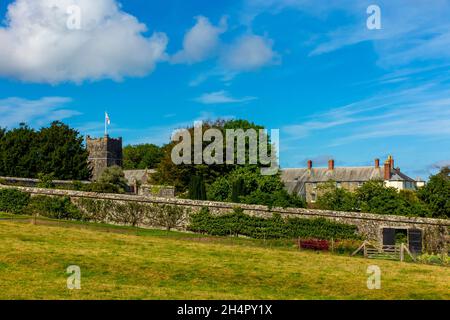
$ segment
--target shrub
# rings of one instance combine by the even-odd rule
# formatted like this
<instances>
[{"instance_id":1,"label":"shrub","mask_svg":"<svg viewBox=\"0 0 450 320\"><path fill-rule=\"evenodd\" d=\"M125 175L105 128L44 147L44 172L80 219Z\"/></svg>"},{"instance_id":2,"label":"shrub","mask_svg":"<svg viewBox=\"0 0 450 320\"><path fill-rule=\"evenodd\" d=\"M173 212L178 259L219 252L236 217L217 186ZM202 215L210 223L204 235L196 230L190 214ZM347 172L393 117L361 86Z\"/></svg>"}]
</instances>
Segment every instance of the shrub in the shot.
<instances>
[{"instance_id":1,"label":"shrub","mask_svg":"<svg viewBox=\"0 0 450 320\"><path fill-rule=\"evenodd\" d=\"M76 200L76 204L79 209L82 213L85 220L91 220L97 222L105 222L108 216L114 208L114 202L110 200L101 200L85 198L80 198Z\"/></svg>"},{"instance_id":2,"label":"shrub","mask_svg":"<svg viewBox=\"0 0 450 320\"><path fill-rule=\"evenodd\" d=\"M104 169L97 182L101 184L99 185L112 185L117 187L120 193L124 193L128 188L128 183L126 179L123 171L121 167L117 166L111 166L113 167L108 167Z\"/></svg>"},{"instance_id":3,"label":"shrub","mask_svg":"<svg viewBox=\"0 0 450 320\"><path fill-rule=\"evenodd\" d=\"M202 177L200 176L192 176L191 179L188 190L188 195L189 199L196 200L206 200L206 189L204 181Z\"/></svg>"},{"instance_id":4,"label":"shrub","mask_svg":"<svg viewBox=\"0 0 450 320\"><path fill-rule=\"evenodd\" d=\"M83 191L84 186L85 187L81 181L76 180L72 182L71 190L72 189L76 191Z\"/></svg>"},{"instance_id":5,"label":"shrub","mask_svg":"<svg viewBox=\"0 0 450 320\"><path fill-rule=\"evenodd\" d=\"M280 214L275 214L268 219L246 215L241 208L235 208L233 212L223 215L213 216L206 207L201 210L201 211L191 216L191 222L188 228L192 231L202 233L219 236L234 235L236 236L241 235L261 239L294 238L341 239L358 239L359 237L356 233L356 226L338 223L327 220L323 218L312 219L298 218L282 218Z\"/></svg>"},{"instance_id":6,"label":"shrub","mask_svg":"<svg viewBox=\"0 0 450 320\"><path fill-rule=\"evenodd\" d=\"M38 196L36 196L31 198L30 202L27 208L27 211L32 214L46 217L55 219L76 220L84 220L83 216L76 206L72 204L72 203L69 197Z\"/></svg>"},{"instance_id":7,"label":"shrub","mask_svg":"<svg viewBox=\"0 0 450 320\"><path fill-rule=\"evenodd\" d=\"M49 174L39 173L38 176L39 181L38 182L36 186L39 188L45 188L50 189L55 188L55 184L53 183L54 177L54 175L53 174Z\"/></svg>"},{"instance_id":8,"label":"shrub","mask_svg":"<svg viewBox=\"0 0 450 320\"><path fill-rule=\"evenodd\" d=\"M238 167L225 176L217 178L213 183L209 185L207 190L208 200L217 201L223 201L248 204L265 205L271 207L306 207L305 201L300 197L294 194L290 194L286 191L279 175L266 176L261 174L260 169L256 166L246 166L242 167Z\"/></svg>"},{"instance_id":9,"label":"shrub","mask_svg":"<svg viewBox=\"0 0 450 320\"><path fill-rule=\"evenodd\" d=\"M330 245L328 241L326 240L310 239L306 239L308 240L301 240L300 243L300 247L303 249L308 249L324 251L328 251Z\"/></svg>"},{"instance_id":10,"label":"shrub","mask_svg":"<svg viewBox=\"0 0 450 320\"><path fill-rule=\"evenodd\" d=\"M79 207L83 216L87 219L98 222L109 222L134 226L145 223L154 227L163 227L170 230L179 226L183 218L188 214L188 209L182 207L171 205L148 204L133 202L117 202L109 200L105 200L87 199L84 198L76 200L77 207Z\"/></svg>"},{"instance_id":11,"label":"shrub","mask_svg":"<svg viewBox=\"0 0 450 320\"><path fill-rule=\"evenodd\" d=\"M94 182L94 183L83 185L81 190L84 191L88 192L103 193L120 193L120 191L119 187L113 184L107 183Z\"/></svg>"},{"instance_id":12,"label":"shrub","mask_svg":"<svg viewBox=\"0 0 450 320\"><path fill-rule=\"evenodd\" d=\"M153 208L156 208L156 214L154 217L156 220L156 225L164 227L169 231L173 228L178 227L182 219L185 214L185 209L181 207L172 205L161 205L159 206L157 205Z\"/></svg>"},{"instance_id":13,"label":"shrub","mask_svg":"<svg viewBox=\"0 0 450 320\"><path fill-rule=\"evenodd\" d=\"M417 260L419 263L430 264L449 265L450 259L446 254L435 255L437 254L429 254L425 253L417 257Z\"/></svg>"},{"instance_id":14,"label":"shrub","mask_svg":"<svg viewBox=\"0 0 450 320\"><path fill-rule=\"evenodd\" d=\"M330 181L319 187L320 194L315 205L318 208L326 210L347 211L355 211L358 206L357 201L355 194L347 190L342 188L338 188L334 181Z\"/></svg>"},{"instance_id":15,"label":"shrub","mask_svg":"<svg viewBox=\"0 0 450 320\"><path fill-rule=\"evenodd\" d=\"M0 210L8 213L19 214L23 213L24 209L28 204L30 200L30 195L26 193L20 191L16 189L0 189Z\"/></svg>"},{"instance_id":16,"label":"shrub","mask_svg":"<svg viewBox=\"0 0 450 320\"><path fill-rule=\"evenodd\" d=\"M357 250L360 246L361 245L361 241L353 240L337 240L339 241L335 241L333 249L335 253L344 254L351 254Z\"/></svg>"}]
</instances>

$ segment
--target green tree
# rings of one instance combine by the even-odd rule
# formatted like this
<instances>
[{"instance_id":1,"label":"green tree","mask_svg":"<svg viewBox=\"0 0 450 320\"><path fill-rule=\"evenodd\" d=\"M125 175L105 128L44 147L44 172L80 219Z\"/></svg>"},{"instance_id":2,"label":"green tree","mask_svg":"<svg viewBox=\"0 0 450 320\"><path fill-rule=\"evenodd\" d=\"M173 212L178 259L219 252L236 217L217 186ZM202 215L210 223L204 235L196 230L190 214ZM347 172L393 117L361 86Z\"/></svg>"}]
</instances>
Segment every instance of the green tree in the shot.
<instances>
[{"instance_id":1,"label":"green tree","mask_svg":"<svg viewBox=\"0 0 450 320\"><path fill-rule=\"evenodd\" d=\"M117 187L119 191L120 192L124 192L126 191L128 187L128 183L126 179L123 171L121 167L117 166L110 166L112 167L108 167L103 171L98 180L97 183L101 185L112 185Z\"/></svg>"},{"instance_id":2,"label":"green tree","mask_svg":"<svg viewBox=\"0 0 450 320\"><path fill-rule=\"evenodd\" d=\"M90 174L87 163L88 157L88 153L83 144L83 139L78 132L65 124L55 120L49 127L45 127L40 130L37 135L39 172L46 174L53 174L56 179L67 180L85 180L89 178Z\"/></svg>"},{"instance_id":3,"label":"green tree","mask_svg":"<svg viewBox=\"0 0 450 320\"><path fill-rule=\"evenodd\" d=\"M37 187L40 188L45 188L50 189L55 188L55 185L53 181L54 179L54 175L52 174L47 174L39 173L38 176L39 182L38 180Z\"/></svg>"},{"instance_id":4,"label":"green tree","mask_svg":"<svg viewBox=\"0 0 450 320\"><path fill-rule=\"evenodd\" d=\"M358 206L357 201L355 194L343 188L337 188L335 181L330 181L325 184L319 187L319 195L315 204L318 208L326 210L347 211L353 211L357 210Z\"/></svg>"},{"instance_id":5,"label":"green tree","mask_svg":"<svg viewBox=\"0 0 450 320\"><path fill-rule=\"evenodd\" d=\"M188 195L189 199L196 200L206 200L206 189L204 181L202 177L200 176L195 176L191 177L191 180L188 191Z\"/></svg>"},{"instance_id":6,"label":"green tree","mask_svg":"<svg viewBox=\"0 0 450 320\"><path fill-rule=\"evenodd\" d=\"M261 175L259 166L240 166L224 177L218 179L208 187L208 199L214 201L222 201L237 202L248 204L255 204L266 205L272 207L305 207L306 205L303 199L295 195L291 195L286 191L279 175Z\"/></svg>"},{"instance_id":7,"label":"green tree","mask_svg":"<svg viewBox=\"0 0 450 320\"><path fill-rule=\"evenodd\" d=\"M375 181L369 181L365 183L361 187L357 189L356 194L357 198L359 202L361 211L365 212L381 214L398 214L400 210L400 206L399 195L397 189L390 187L385 187L383 181L373 180Z\"/></svg>"},{"instance_id":8,"label":"green tree","mask_svg":"<svg viewBox=\"0 0 450 320\"><path fill-rule=\"evenodd\" d=\"M450 218L450 176L449 178L450 171L450 167L443 167L439 173L431 176L428 182L425 187L419 189L418 193L418 197L426 204L430 212L430 216L435 217L446 218Z\"/></svg>"},{"instance_id":9,"label":"green tree","mask_svg":"<svg viewBox=\"0 0 450 320\"><path fill-rule=\"evenodd\" d=\"M163 149L153 144L142 144L138 145L129 145L123 148L123 166L125 170L141 169L145 169L156 168L160 162L164 155Z\"/></svg>"},{"instance_id":10,"label":"green tree","mask_svg":"<svg viewBox=\"0 0 450 320\"><path fill-rule=\"evenodd\" d=\"M430 212L426 205L418 197L417 192L410 190L398 190L394 188L389 188L385 187L383 181L368 181L361 187L354 192L349 191L342 188L337 188L335 182L331 181L320 187L321 194L319 196L315 206L321 209L344 211L360 211L379 214L401 215L408 216L430 216Z\"/></svg>"},{"instance_id":11,"label":"green tree","mask_svg":"<svg viewBox=\"0 0 450 320\"><path fill-rule=\"evenodd\" d=\"M243 178L242 177L238 177L235 181L233 181L232 187L231 200L235 203L239 203L241 199L240 198L241 196L245 196L246 195L245 188L245 182Z\"/></svg>"},{"instance_id":12,"label":"green tree","mask_svg":"<svg viewBox=\"0 0 450 320\"><path fill-rule=\"evenodd\" d=\"M0 175L16 177L37 178L39 173L47 174L53 174L56 179L69 180L81 180L88 179L90 174L87 163L88 153L83 144L83 139L77 131L60 122L54 122L48 127L43 127L38 132L22 123L19 127L8 131L0 128Z\"/></svg>"},{"instance_id":13,"label":"green tree","mask_svg":"<svg viewBox=\"0 0 450 320\"><path fill-rule=\"evenodd\" d=\"M173 163L171 156L172 150L179 142L171 142L163 147L163 151L164 155L157 168L157 172L152 177L153 183L158 184L175 186L178 192L185 192L188 188L191 176L202 176L207 185L212 183L217 179L226 175L236 168L236 164L215 164L211 165L199 164L183 164L177 165ZM225 129L242 129L244 130L253 129L258 130L263 127L254 124L245 120L232 120L228 121L218 120L203 123L203 132L211 128L219 129L222 133L224 138L226 136ZM191 159L194 159L194 127L187 128L192 138L191 141ZM209 142L203 142L203 149L211 143ZM223 154L226 155L225 144L223 147ZM248 148L246 148L247 156L248 158ZM236 147L234 152L237 153Z\"/></svg>"},{"instance_id":14,"label":"green tree","mask_svg":"<svg viewBox=\"0 0 450 320\"><path fill-rule=\"evenodd\" d=\"M36 178L39 166L38 156L38 148L39 150L37 135L36 131L32 129L22 122L17 128L7 131L2 130L2 134L0 137L0 175L16 177L27 177Z\"/></svg>"}]
</instances>

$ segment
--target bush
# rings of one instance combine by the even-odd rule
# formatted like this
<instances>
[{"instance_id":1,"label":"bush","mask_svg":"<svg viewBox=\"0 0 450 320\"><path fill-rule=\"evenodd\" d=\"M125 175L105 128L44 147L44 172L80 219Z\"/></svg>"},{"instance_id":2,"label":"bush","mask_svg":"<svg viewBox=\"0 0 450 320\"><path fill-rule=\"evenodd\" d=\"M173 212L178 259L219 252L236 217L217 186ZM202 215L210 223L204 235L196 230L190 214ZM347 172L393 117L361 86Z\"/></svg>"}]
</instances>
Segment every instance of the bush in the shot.
<instances>
[{"instance_id":1,"label":"bush","mask_svg":"<svg viewBox=\"0 0 450 320\"><path fill-rule=\"evenodd\" d=\"M95 183L92 183L81 186L81 191L91 192L100 193L121 193L121 191L119 187L113 184L107 183L93 182Z\"/></svg>"},{"instance_id":2,"label":"bush","mask_svg":"<svg viewBox=\"0 0 450 320\"><path fill-rule=\"evenodd\" d=\"M330 181L323 185L319 187L320 195L315 203L316 207L325 210L348 211L355 211L358 206L357 201L355 194L347 190L342 188L338 188L334 181Z\"/></svg>"},{"instance_id":3,"label":"bush","mask_svg":"<svg viewBox=\"0 0 450 320\"><path fill-rule=\"evenodd\" d=\"M241 235L253 238L262 239L295 238L340 239L358 239L359 237L356 232L356 226L332 222L323 218L312 219L300 218L283 218L278 214L274 214L273 217L268 219L246 215L241 208L235 208L233 212L223 215L214 216L210 213L208 208L202 208L201 211L191 216L191 222L188 228L191 231L213 235L222 236L232 235L237 236Z\"/></svg>"},{"instance_id":4,"label":"bush","mask_svg":"<svg viewBox=\"0 0 450 320\"><path fill-rule=\"evenodd\" d=\"M424 187L419 189L418 194L419 199L424 202L429 209L429 216L435 218L450 218L450 168L446 167L441 169L441 170L438 174L431 176L428 182Z\"/></svg>"},{"instance_id":5,"label":"bush","mask_svg":"<svg viewBox=\"0 0 450 320\"><path fill-rule=\"evenodd\" d=\"M330 246L328 240L308 239L306 240L301 240L300 243L300 247L303 249L307 249L324 251L328 251Z\"/></svg>"},{"instance_id":6,"label":"bush","mask_svg":"<svg viewBox=\"0 0 450 320\"><path fill-rule=\"evenodd\" d=\"M30 195L26 193L20 191L16 189L0 189L0 211L16 214L21 214L29 203L30 199Z\"/></svg>"},{"instance_id":7,"label":"bush","mask_svg":"<svg viewBox=\"0 0 450 320\"><path fill-rule=\"evenodd\" d=\"M213 183L208 186L207 191L208 200L260 205L265 205L269 207L306 207L305 201L297 195L288 193L285 189L285 187L281 180L280 175L265 176L261 174L260 169L256 166L245 166L243 167L238 167L225 176L217 178Z\"/></svg>"},{"instance_id":8,"label":"bush","mask_svg":"<svg viewBox=\"0 0 450 320\"><path fill-rule=\"evenodd\" d=\"M101 186L105 186L112 185L118 188L119 193L124 193L128 188L128 183L126 179L123 171L121 167L117 166L111 166L113 167L108 167L104 169L98 180L98 182Z\"/></svg>"},{"instance_id":9,"label":"bush","mask_svg":"<svg viewBox=\"0 0 450 320\"><path fill-rule=\"evenodd\" d=\"M38 176L39 181L38 182L36 186L36 187L40 188L44 188L51 189L55 188L55 184L53 183L54 177L54 175L53 174L49 174L39 173Z\"/></svg>"},{"instance_id":10,"label":"bush","mask_svg":"<svg viewBox=\"0 0 450 320\"><path fill-rule=\"evenodd\" d=\"M335 241L334 245L334 249L333 247L335 253L344 254L349 254L349 255L356 251L361 245L361 241L353 240L337 240L339 241Z\"/></svg>"},{"instance_id":11,"label":"bush","mask_svg":"<svg viewBox=\"0 0 450 320\"><path fill-rule=\"evenodd\" d=\"M417 261L420 263L429 264L448 265L450 261L450 258L445 254L435 255L437 254L429 254L425 253L417 257Z\"/></svg>"},{"instance_id":12,"label":"bush","mask_svg":"<svg viewBox=\"0 0 450 320\"><path fill-rule=\"evenodd\" d=\"M159 226L165 227L168 232L173 228L179 227L178 226L185 214L185 209L181 207L177 206L169 205L157 205L153 207L156 208L156 215L154 216L156 224Z\"/></svg>"},{"instance_id":13,"label":"bush","mask_svg":"<svg viewBox=\"0 0 450 320\"><path fill-rule=\"evenodd\" d=\"M41 196L36 196L31 198L30 202L26 210L33 215L37 215L55 219L76 220L84 220L83 216L76 206L72 204L72 203L69 197L63 197Z\"/></svg>"},{"instance_id":14,"label":"bush","mask_svg":"<svg viewBox=\"0 0 450 320\"><path fill-rule=\"evenodd\" d=\"M206 189L204 181L202 177L200 176L194 176L192 177L189 185L188 194L189 199L196 200L206 200Z\"/></svg>"},{"instance_id":15,"label":"bush","mask_svg":"<svg viewBox=\"0 0 450 320\"><path fill-rule=\"evenodd\" d=\"M385 187L383 181L372 180L364 183L362 187L353 192L337 187L335 181L330 181L319 187L321 192L315 204L316 208L327 210L346 211L359 211L378 214L384 214L410 216L430 216L430 211L424 203L420 200L415 191L407 190L400 190L390 187Z\"/></svg>"}]
</instances>

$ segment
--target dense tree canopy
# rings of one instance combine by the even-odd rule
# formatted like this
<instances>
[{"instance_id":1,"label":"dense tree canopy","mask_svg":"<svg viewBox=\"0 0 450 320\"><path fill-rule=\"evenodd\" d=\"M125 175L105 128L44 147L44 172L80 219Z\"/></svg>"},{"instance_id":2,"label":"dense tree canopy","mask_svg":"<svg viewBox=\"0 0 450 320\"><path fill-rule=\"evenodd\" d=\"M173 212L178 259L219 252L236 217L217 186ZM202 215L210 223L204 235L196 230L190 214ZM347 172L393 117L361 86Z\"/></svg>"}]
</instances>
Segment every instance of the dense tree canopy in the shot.
<instances>
[{"instance_id":1,"label":"dense tree canopy","mask_svg":"<svg viewBox=\"0 0 450 320\"><path fill-rule=\"evenodd\" d=\"M323 209L343 211L359 211L380 214L386 214L410 216L419 216L437 218L446 218L450 217L450 180L446 174L440 173L430 177L430 180L426 186L416 191L408 190L403 190L399 191L395 188L385 187L382 181L369 181L364 184L354 192L340 188L332 181L321 187L321 193L317 200L316 207Z\"/></svg>"},{"instance_id":2,"label":"dense tree canopy","mask_svg":"<svg viewBox=\"0 0 450 320\"><path fill-rule=\"evenodd\" d=\"M153 177L155 183L162 184L167 184L175 186L177 190L183 192L187 190L191 181L191 176L202 176L205 183L210 184L214 182L217 178L224 176L236 168L236 164L214 164L210 165L202 164L183 164L177 165L172 161L171 152L174 147L179 142L171 142L163 147L164 156L157 168L157 172ZM203 123L203 133L207 130L212 128L220 130L225 138L227 129L240 129L244 130L253 129L258 130L263 128L263 127L245 120L231 120L227 121L220 120L212 122L207 122ZM191 159L194 159L194 139L191 139ZM194 137L194 127L187 128L192 137ZM203 142L203 149L204 149L212 142ZM223 154L226 155L225 144ZM237 148L235 148L235 153L237 152ZM248 151L246 156L248 159Z\"/></svg>"},{"instance_id":3,"label":"dense tree canopy","mask_svg":"<svg viewBox=\"0 0 450 320\"><path fill-rule=\"evenodd\" d=\"M170 184L176 187L180 193L189 190L188 197L195 198L204 198L203 183L206 187L206 198L213 201L224 201L286 207L305 207L305 202L297 196L289 195L286 191L279 175L262 175L260 169L264 166L259 161L255 164L249 164L249 141L248 137L245 141L245 164L237 164L236 157L238 150L236 140L234 150L235 160L234 164L183 164L177 165L172 161L171 153L176 143L172 142L164 147L164 156L157 169L157 173L153 177L155 183L162 184ZM220 130L225 138L227 129L243 130L254 129L258 132L263 127L244 120L232 120L228 121L220 121L203 123L203 132L211 128ZM270 140L267 136L267 149L271 152ZM203 142L203 151L208 145L212 142ZM194 128L192 127L187 129L193 137ZM223 154L226 155L226 141L224 141ZM192 146L191 151L193 160L194 149ZM193 138L190 142L193 146Z\"/></svg>"},{"instance_id":4,"label":"dense tree canopy","mask_svg":"<svg viewBox=\"0 0 450 320\"><path fill-rule=\"evenodd\" d=\"M129 145L123 148L123 166L125 170L142 169L149 169L156 168L160 162L164 154L163 149L153 144L141 144L139 145Z\"/></svg>"},{"instance_id":5,"label":"dense tree canopy","mask_svg":"<svg viewBox=\"0 0 450 320\"><path fill-rule=\"evenodd\" d=\"M450 167L445 167L437 174L430 177L429 181L426 186L420 189L418 193L419 198L428 206L433 216L438 217L450 217Z\"/></svg>"},{"instance_id":6,"label":"dense tree canopy","mask_svg":"<svg viewBox=\"0 0 450 320\"><path fill-rule=\"evenodd\" d=\"M22 123L19 127L11 130L0 130L0 175L5 176L34 178L38 178L38 174L52 174L55 179L70 180L83 180L88 179L90 174L87 163L88 153L83 144L83 139L80 135L79 132L60 122L53 122L49 127L45 127L37 131Z\"/></svg>"},{"instance_id":7,"label":"dense tree canopy","mask_svg":"<svg viewBox=\"0 0 450 320\"><path fill-rule=\"evenodd\" d=\"M38 146L36 145L38 133L34 130L24 124L20 124L19 127L9 131L1 130L4 132L0 141L0 175L4 176L23 177L36 177L38 172Z\"/></svg>"},{"instance_id":8,"label":"dense tree canopy","mask_svg":"<svg viewBox=\"0 0 450 320\"><path fill-rule=\"evenodd\" d=\"M209 186L207 195L209 200L216 201L221 201L251 204L257 204L266 205L272 207L306 207L305 201L298 196L290 194L286 191L279 175L261 175L259 168L256 166L240 166L225 176L217 179Z\"/></svg>"}]
</instances>

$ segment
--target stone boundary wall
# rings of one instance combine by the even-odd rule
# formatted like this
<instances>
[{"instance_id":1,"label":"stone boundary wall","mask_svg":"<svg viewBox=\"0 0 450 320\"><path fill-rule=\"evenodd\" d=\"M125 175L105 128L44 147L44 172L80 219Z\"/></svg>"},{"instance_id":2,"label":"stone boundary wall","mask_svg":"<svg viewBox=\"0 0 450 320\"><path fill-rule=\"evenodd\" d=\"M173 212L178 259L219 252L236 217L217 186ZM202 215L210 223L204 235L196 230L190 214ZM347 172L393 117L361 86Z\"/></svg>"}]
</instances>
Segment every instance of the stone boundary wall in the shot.
<instances>
[{"instance_id":1,"label":"stone boundary wall","mask_svg":"<svg viewBox=\"0 0 450 320\"><path fill-rule=\"evenodd\" d=\"M337 222L349 224L357 226L358 232L370 240L382 242L382 229L385 227L404 229L420 229L423 233L423 242L425 250L435 252L443 250L448 250L450 219L441 219L372 214L368 213L349 212L296 208L268 208L267 206L193 200L174 198L168 198L119 194L107 194L67 190L33 188L29 187L20 187L0 185L0 188L15 188L33 195L63 196L67 196L73 199L86 198L101 200L109 200L123 202L137 202L141 203L182 206L186 208L190 208L193 212L197 212L203 207L208 207L213 214L223 214L231 211L237 206L243 209L246 214L266 218L272 217L273 213L278 213L285 217L314 218L325 218ZM187 220L184 225L179 227L184 230L187 226Z\"/></svg>"},{"instance_id":2,"label":"stone boundary wall","mask_svg":"<svg viewBox=\"0 0 450 320\"><path fill-rule=\"evenodd\" d=\"M39 179L27 178L8 177L4 177L0 176L0 181L4 181L7 183L16 184L20 184L25 185L31 187L35 187L40 181ZM53 183L57 186L63 186L72 185L74 181L62 180L52 180ZM91 184L91 182L89 181L78 181L82 184Z\"/></svg>"}]
</instances>

